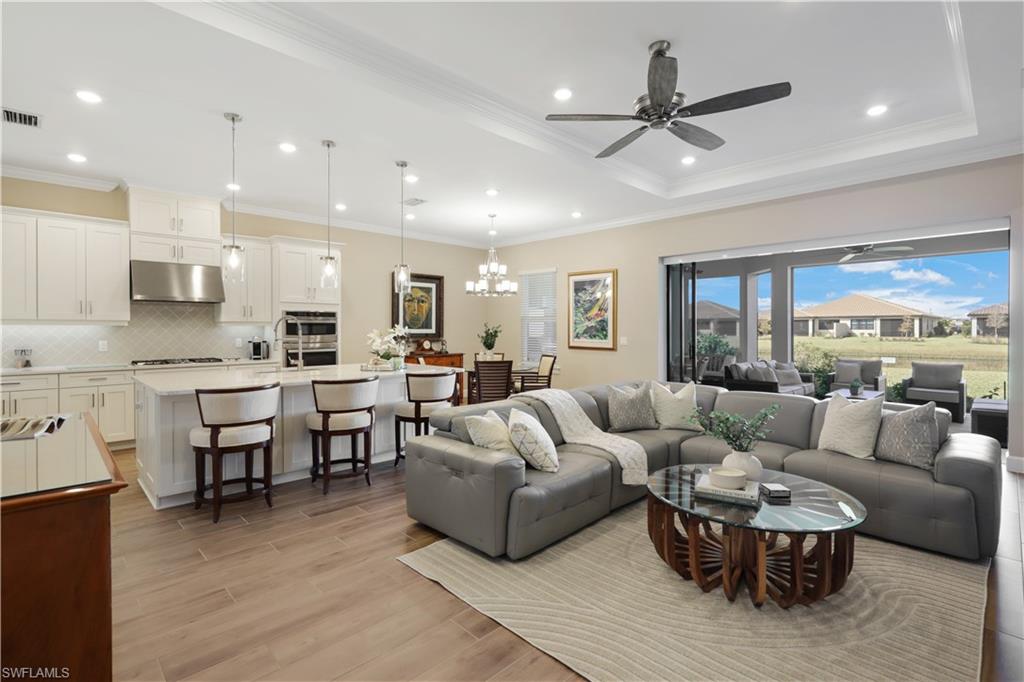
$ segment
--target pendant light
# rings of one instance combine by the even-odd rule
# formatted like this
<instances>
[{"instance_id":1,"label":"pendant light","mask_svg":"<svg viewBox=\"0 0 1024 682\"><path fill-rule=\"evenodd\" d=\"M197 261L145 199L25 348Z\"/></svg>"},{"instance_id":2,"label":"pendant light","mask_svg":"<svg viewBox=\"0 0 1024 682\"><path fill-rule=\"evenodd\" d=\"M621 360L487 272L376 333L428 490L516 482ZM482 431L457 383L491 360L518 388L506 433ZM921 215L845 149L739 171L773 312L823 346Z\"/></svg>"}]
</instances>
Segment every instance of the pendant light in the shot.
<instances>
[{"instance_id":1,"label":"pendant light","mask_svg":"<svg viewBox=\"0 0 1024 682\"><path fill-rule=\"evenodd\" d=\"M321 257L321 271L320 288L329 289L336 289L339 285L339 269L337 259L331 252L331 164L332 149L336 146L333 140L323 140L322 145L326 149L327 163L327 255Z\"/></svg>"},{"instance_id":2,"label":"pendant light","mask_svg":"<svg viewBox=\"0 0 1024 682\"><path fill-rule=\"evenodd\" d=\"M243 120L239 114L229 112L224 114L224 118L231 122L231 182L226 187L231 193L231 243L223 246L224 255L222 271L224 280L230 283L242 283L245 279L245 269L244 248L236 242L235 218L236 214L236 195L240 188L237 183L236 172L236 125Z\"/></svg>"},{"instance_id":3,"label":"pendant light","mask_svg":"<svg viewBox=\"0 0 1024 682\"><path fill-rule=\"evenodd\" d=\"M403 296L411 291L411 273L409 265L405 264L404 247L404 224L405 218L404 193L405 169L408 165L406 161L396 161L395 164L399 168L400 192L400 263L394 267L393 274L394 290L399 296Z\"/></svg>"},{"instance_id":4,"label":"pendant light","mask_svg":"<svg viewBox=\"0 0 1024 682\"><path fill-rule=\"evenodd\" d=\"M494 238L497 233L494 229L494 221L496 214L489 214L491 225L489 233L491 243L485 262L478 266L479 280L467 280L465 288L467 294L479 296L491 296L504 297L518 295L518 282L510 280L507 275L508 271L508 266L499 261L494 243Z\"/></svg>"}]
</instances>

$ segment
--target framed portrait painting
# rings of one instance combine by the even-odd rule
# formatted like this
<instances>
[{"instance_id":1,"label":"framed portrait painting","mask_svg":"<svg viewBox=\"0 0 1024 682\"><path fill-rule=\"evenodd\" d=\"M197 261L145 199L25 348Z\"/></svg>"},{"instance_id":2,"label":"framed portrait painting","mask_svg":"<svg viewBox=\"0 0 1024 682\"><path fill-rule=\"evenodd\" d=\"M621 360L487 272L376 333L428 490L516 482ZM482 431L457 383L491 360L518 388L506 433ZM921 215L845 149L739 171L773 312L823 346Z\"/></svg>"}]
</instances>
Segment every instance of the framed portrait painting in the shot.
<instances>
[{"instance_id":1,"label":"framed portrait painting","mask_svg":"<svg viewBox=\"0 0 1024 682\"><path fill-rule=\"evenodd\" d=\"M411 290L399 302L399 294L392 294L392 324L406 326L410 336L421 339L428 338L441 338L444 334L444 277L417 273L413 273L411 279ZM394 291L393 273L392 275L392 292Z\"/></svg>"},{"instance_id":2,"label":"framed portrait painting","mask_svg":"<svg viewBox=\"0 0 1024 682\"><path fill-rule=\"evenodd\" d=\"M617 328L617 269L568 273L569 324L568 348L604 350L616 350Z\"/></svg>"}]
</instances>

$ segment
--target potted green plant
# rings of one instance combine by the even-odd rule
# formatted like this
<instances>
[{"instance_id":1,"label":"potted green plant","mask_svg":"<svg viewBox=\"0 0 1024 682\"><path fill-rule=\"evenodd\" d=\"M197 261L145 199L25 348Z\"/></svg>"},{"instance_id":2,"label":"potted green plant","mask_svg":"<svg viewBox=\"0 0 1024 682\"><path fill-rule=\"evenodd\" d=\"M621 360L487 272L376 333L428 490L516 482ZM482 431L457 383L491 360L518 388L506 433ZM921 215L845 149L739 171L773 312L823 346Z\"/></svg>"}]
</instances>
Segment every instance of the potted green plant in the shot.
<instances>
[{"instance_id":1,"label":"potted green plant","mask_svg":"<svg viewBox=\"0 0 1024 682\"><path fill-rule=\"evenodd\" d=\"M860 379L855 377L849 384L849 391L851 396L858 396L861 394L863 387L863 383Z\"/></svg>"},{"instance_id":2,"label":"potted green plant","mask_svg":"<svg viewBox=\"0 0 1024 682\"><path fill-rule=\"evenodd\" d=\"M497 340L501 332L501 325L491 326L485 322L483 331L478 337L486 352L484 355L491 356Z\"/></svg>"},{"instance_id":3,"label":"potted green plant","mask_svg":"<svg viewBox=\"0 0 1024 682\"><path fill-rule=\"evenodd\" d=\"M771 431L763 427L775 417L780 408L780 404L772 404L750 417L738 414L721 411L706 413L699 407L691 420L701 426L706 434L722 441L731 448L732 452L723 459L721 466L743 470L747 475L747 480L758 480L763 470L761 462L751 453L757 441L765 438Z\"/></svg>"}]
</instances>

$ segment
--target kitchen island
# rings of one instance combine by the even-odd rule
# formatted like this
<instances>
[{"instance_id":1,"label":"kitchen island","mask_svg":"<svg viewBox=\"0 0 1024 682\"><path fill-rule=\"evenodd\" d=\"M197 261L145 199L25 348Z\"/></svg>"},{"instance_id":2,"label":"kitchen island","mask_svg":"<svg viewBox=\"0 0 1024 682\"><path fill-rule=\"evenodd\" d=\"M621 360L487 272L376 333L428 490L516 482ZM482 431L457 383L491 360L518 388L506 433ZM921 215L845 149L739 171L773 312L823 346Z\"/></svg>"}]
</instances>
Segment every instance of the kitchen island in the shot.
<instances>
[{"instance_id":1,"label":"kitchen island","mask_svg":"<svg viewBox=\"0 0 1024 682\"><path fill-rule=\"evenodd\" d=\"M309 477L312 462L310 437L305 423L306 415L315 411L311 382L315 380L338 380L364 378L376 374L380 379L373 442L373 461L392 461L395 456L393 421L394 405L406 400L405 370L375 373L361 370L357 363L301 370L274 368L242 368L223 370L176 372L172 371L136 376L136 455L140 484L153 506L158 509L190 503L195 489L195 464L189 437L190 429L201 425L195 395L195 389L255 387L275 383L282 385L282 399L275 425L273 459L273 480L277 484ZM225 479L242 475L244 457L225 458ZM339 437L332 447L335 452L346 452L349 448L348 437ZM450 368L416 367L416 373L443 373ZM262 473L262 463L257 461L254 468L257 479Z\"/></svg>"}]
</instances>

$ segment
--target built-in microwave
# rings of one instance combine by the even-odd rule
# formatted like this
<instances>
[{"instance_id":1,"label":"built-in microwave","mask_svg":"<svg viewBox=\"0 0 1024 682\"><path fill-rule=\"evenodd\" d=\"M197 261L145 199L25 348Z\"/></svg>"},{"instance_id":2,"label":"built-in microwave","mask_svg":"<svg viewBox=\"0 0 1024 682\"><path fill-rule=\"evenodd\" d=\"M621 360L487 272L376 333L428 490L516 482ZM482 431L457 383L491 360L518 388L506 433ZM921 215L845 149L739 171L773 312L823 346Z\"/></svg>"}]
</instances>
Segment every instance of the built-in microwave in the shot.
<instances>
[{"instance_id":1,"label":"built-in microwave","mask_svg":"<svg viewBox=\"0 0 1024 682\"><path fill-rule=\"evenodd\" d=\"M337 312L289 311L284 311L284 315L292 317L294 321L286 318L284 340L297 342L300 328L303 336L303 340L311 345L315 343L337 342Z\"/></svg>"}]
</instances>

